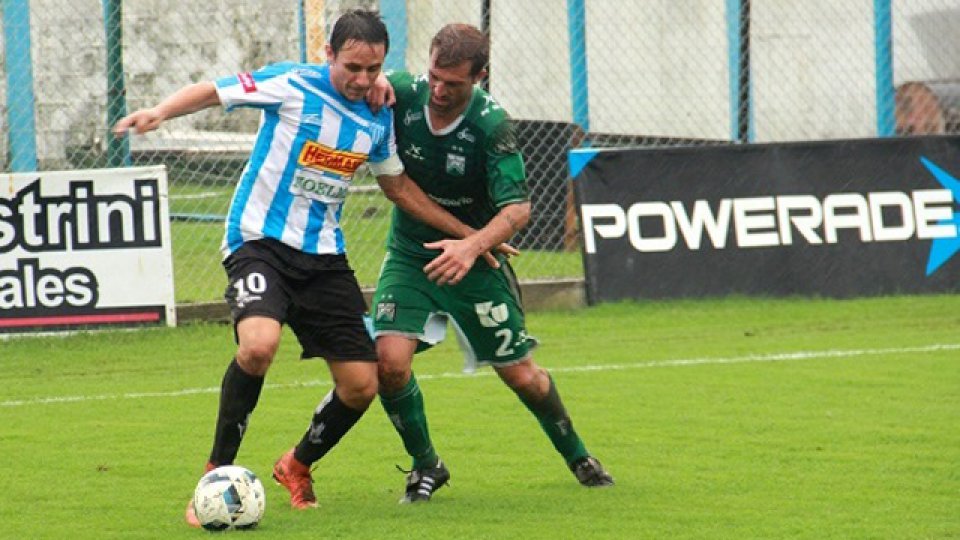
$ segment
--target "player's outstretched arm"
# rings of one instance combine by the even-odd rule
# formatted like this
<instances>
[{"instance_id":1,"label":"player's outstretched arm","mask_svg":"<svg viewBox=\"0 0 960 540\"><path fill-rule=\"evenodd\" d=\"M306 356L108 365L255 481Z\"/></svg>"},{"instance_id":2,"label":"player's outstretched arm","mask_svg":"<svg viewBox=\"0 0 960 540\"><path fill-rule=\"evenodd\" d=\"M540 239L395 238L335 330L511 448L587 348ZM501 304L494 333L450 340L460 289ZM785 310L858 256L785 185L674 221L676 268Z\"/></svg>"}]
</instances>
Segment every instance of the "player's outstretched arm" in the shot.
<instances>
[{"instance_id":1,"label":"player's outstretched arm","mask_svg":"<svg viewBox=\"0 0 960 540\"><path fill-rule=\"evenodd\" d=\"M403 210L418 220L455 238L464 238L473 235L477 231L462 222L426 195L418 185L404 173L396 176L382 175L377 177L378 182L386 197ZM499 261L487 249L473 255L474 260L478 257L482 257L491 267L496 268L500 266ZM495 245L496 251L508 255L518 255L519 251L507 244Z\"/></svg>"},{"instance_id":2,"label":"player's outstretched arm","mask_svg":"<svg viewBox=\"0 0 960 540\"><path fill-rule=\"evenodd\" d=\"M425 248L441 250L443 252L424 267L429 279L440 285L457 283L465 276L472 266L478 253L488 252L491 248L506 241L525 226L529 220L531 206L529 201L505 205L500 211L485 227L460 240L446 240L425 244Z\"/></svg>"},{"instance_id":3,"label":"player's outstretched arm","mask_svg":"<svg viewBox=\"0 0 960 540\"><path fill-rule=\"evenodd\" d=\"M164 120L188 114L220 104L220 100L213 82L200 82L183 87L153 107L142 109L128 115L117 122L113 128L114 136L121 137L131 128L135 133L140 134L156 130Z\"/></svg>"}]
</instances>

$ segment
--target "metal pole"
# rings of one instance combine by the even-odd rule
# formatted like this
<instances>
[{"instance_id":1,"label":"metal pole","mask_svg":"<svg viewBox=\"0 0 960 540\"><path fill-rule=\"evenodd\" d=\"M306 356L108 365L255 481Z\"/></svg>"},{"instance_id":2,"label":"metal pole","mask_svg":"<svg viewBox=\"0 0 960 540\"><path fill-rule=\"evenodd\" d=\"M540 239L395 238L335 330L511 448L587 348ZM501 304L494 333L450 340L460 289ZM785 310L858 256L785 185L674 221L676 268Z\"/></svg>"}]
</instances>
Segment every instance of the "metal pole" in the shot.
<instances>
[{"instance_id":1,"label":"metal pole","mask_svg":"<svg viewBox=\"0 0 960 540\"><path fill-rule=\"evenodd\" d=\"M585 0L567 0L569 47L570 77L572 114L574 123L580 126L584 134L584 144L587 144L587 135L590 130L587 54Z\"/></svg>"},{"instance_id":2,"label":"metal pole","mask_svg":"<svg viewBox=\"0 0 960 540\"><path fill-rule=\"evenodd\" d=\"M405 70L405 64L407 45L407 15L406 0L380 0L380 12L387 27L390 38L390 48L385 59L384 68L392 70Z\"/></svg>"},{"instance_id":3,"label":"metal pole","mask_svg":"<svg viewBox=\"0 0 960 540\"><path fill-rule=\"evenodd\" d=\"M481 26L480 28L484 35L489 39L491 38L491 0L483 0L481 10ZM491 67L488 61L487 72L481 83L482 88L486 91L489 91L491 72Z\"/></svg>"},{"instance_id":4,"label":"metal pole","mask_svg":"<svg viewBox=\"0 0 960 540\"><path fill-rule=\"evenodd\" d=\"M131 166L131 161L129 143L129 137L116 138L109 134L109 128L126 115L125 86L123 68L122 11L122 0L103 0L105 32L106 36L107 81L107 166L114 167Z\"/></svg>"},{"instance_id":5,"label":"metal pole","mask_svg":"<svg viewBox=\"0 0 960 540\"><path fill-rule=\"evenodd\" d=\"M306 0L301 0L298 3L298 17L297 22L299 38L298 40L300 51L300 62L305 64L308 60L307 47L307 27L305 9L304 4Z\"/></svg>"},{"instance_id":6,"label":"metal pole","mask_svg":"<svg viewBox=\"0 0 960 540\"><path fill-rule=\"evenodd\" d=\"M754 142L752 90L750 63L750 0L726 0L726 9L728 44L728 61L731 129L731 139L741 143Z\"/></svg>"},{"instance_id":7,"label":"metal pole","mask_svg":"<svg viewBox=\"0 0 960 540\"><path fill-rule=\"evenodd\" d=\"M7 111L10 160L10 169L15 172L35 171L37 167L36 136L34 113L35 99L33 89L30 30L30 13L29 0L3 0L3 26L5 49L7 96Z\"/></svg>"},{"instance_id":8,"label":"metal pole","mask_svg":"<svg viewBox=\"0 0 960 540\"><path fill-rule=\"evenodd\" d=\"M875 50L876 76L876 99L877 133L878 137L889 137L894 136L896 131L895 110L895 95L893 79L893 55L892 32L891 0L874 0Z\"/></svg>"}]
</instances>

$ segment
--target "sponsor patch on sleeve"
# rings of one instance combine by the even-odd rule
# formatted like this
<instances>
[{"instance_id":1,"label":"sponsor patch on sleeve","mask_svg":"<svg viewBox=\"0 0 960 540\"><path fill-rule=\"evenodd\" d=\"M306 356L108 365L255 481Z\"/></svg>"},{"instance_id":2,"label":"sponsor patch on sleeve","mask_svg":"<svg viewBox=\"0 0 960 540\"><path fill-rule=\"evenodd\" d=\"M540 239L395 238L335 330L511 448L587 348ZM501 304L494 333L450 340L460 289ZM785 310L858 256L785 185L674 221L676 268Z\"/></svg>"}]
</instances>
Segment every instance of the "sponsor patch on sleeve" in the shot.
<instances>
[{"instance_id":1,"label":"sponsor patch on sleeve","mask_svg":"<svg viewBox=\"0 0 960 540\"><path fill-rule=\"evenodd\" d=\"M237 75L239 81L245 93L252 93L257 91L255 81L251 73L247 72L242 72Z\"/></svg>"}]
</instances>

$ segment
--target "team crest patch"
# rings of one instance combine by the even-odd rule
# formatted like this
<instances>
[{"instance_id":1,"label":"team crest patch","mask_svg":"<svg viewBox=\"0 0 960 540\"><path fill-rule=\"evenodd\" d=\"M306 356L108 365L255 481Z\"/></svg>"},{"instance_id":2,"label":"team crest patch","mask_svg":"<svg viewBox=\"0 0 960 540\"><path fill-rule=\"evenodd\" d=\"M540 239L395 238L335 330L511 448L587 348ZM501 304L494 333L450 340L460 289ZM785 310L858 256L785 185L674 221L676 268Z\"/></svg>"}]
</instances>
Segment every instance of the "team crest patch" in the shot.
<instances>
[{"instance_id":1,"label":"team crest patch","mask_svg":"<svg viewBox=\"0 0 960 540\"><path fill-rule=\"evenodd\" d=\"M446 167L446 171L448 174L461 176L465 174L465 156L456 154L447 154Z\"/></svg>"},{"instance_id":2,"label":"team crest patch","mask_svg":"<svg viewBox=\"0 0 960 540\"><path fill-rule=\"evenodd\" d=\"M380 302L377 306L375 320L378 321L393 322L395 318L396 304L392 302Z\"/></svg>"}]
</instances>

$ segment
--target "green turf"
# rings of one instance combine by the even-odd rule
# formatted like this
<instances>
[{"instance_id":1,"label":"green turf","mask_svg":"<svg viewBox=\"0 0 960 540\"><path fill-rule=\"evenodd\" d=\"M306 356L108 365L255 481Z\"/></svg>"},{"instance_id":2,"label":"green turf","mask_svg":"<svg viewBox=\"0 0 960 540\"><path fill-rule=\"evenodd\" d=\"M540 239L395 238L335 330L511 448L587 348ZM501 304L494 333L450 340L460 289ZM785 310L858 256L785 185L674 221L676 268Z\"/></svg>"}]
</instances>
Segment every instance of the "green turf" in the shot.
<instances>
[{"instance_id":1,"label":"green turf","mask_svg":"<svg viewBox=\"0 0 960 540\"><path fill-rule=\"evenodd\" d=\"M615 488L591 491L577 486L526 411L490 372L461 377L459 352L446 344L418 359L417 370L427 402L435 445L452 470L452 483L427 505L397 506L403 478L393 464L408 465L399 441L377 404L314 472L321 508L306 512L292 512L281 489L267 481L267 512L261 527L243 538L487 538L838 538L955 538L959 536L960 391L960 296L920 296L842 301L746 299L634 303L529 315L529 330L544 341L537 360L551 368L580 434L618 479ZM230 326L199 325L182 328L12 340L1 344L0 451L5 479L0 500L0 538L198 538L207 534L184 527L181 514L208 452L220 377L232 351ZM287 334L238 460L266 478L274 459L298 440L316 403L330 387L323 363L297 361L295 341Z\"/></svg>"}]
</instances>

